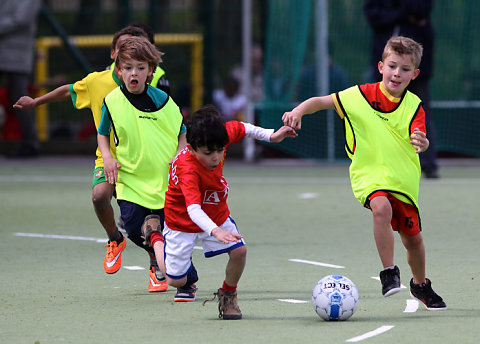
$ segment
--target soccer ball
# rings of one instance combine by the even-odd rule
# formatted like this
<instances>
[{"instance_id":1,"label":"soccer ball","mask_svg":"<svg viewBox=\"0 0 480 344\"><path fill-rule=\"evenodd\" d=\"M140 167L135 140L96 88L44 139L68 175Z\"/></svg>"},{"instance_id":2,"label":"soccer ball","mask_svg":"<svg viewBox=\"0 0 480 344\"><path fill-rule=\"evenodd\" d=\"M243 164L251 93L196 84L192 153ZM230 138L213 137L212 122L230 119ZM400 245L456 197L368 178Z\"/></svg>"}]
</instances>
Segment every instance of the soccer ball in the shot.
<instances>
[{"instance_id":1,"label":"soccer ball","mask_svg":"<svg viewBox=\"0 0 480 344\"><path fill-rule=\"evenodd\" d=\"M359 296L358 291L354 283L346 277L339 275L329 275L319 280L312 292L312 301L313 307L317 314L322 318L329 321L346 320L351 317L356 310L358 305Z\"/></svg>"}]
</instances>

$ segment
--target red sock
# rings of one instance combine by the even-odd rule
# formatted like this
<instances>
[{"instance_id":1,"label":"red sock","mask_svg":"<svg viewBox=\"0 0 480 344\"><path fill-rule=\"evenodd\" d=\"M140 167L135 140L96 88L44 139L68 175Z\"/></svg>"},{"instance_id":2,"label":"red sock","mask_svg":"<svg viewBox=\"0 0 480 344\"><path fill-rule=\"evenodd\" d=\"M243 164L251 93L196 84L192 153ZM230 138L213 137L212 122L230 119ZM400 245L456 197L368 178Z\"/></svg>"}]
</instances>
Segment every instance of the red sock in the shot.
<instances>
[{"instance_id":1,"label":"red sock","mask_svg":"<svg viewBox=\"0 0 480 344\"><path fill-rule=\"evenodd\" d=\"M232 286L228 285L224 280L223 285L221 289L225 291L228 291L234 293L236 292L237 286Z\"/></svg>"},{"instance_id":2,"label":"red sock","mask_svg":"<svg viewBox=\"0 0 480 344\"><path fill-rule=\"evenodd\" d=\"M163 235L158 232L153 232L150 237L150 243L153 248L154 246L154 244L158 241L164 242L164 240Z\"/></svg>"}]
</instances>

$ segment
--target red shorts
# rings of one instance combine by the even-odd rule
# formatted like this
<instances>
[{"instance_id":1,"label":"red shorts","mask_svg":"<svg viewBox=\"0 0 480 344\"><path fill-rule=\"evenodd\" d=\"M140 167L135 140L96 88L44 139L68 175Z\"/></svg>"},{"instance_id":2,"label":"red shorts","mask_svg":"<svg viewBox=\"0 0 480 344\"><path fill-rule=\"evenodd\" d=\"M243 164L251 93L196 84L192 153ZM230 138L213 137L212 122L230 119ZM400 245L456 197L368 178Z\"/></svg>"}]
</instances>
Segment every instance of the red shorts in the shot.
<instances>
[{"instance_id":1,"label":"red shorts","mask_svg":"<svg viewBox=\"0 0 480 344\"><path fill-rule=\"evenodd\" d=\"M392 216L391 225L394 231L399 231L405 234L409 235L413 235L417 234L421 231L421 227L420 220L416 207L413 205L402 201L395 197L391 194L385 191L377 191L369 196L369 200L379 196L385 196L389 201L392 207Z\"/></svg>"}]
</instances>

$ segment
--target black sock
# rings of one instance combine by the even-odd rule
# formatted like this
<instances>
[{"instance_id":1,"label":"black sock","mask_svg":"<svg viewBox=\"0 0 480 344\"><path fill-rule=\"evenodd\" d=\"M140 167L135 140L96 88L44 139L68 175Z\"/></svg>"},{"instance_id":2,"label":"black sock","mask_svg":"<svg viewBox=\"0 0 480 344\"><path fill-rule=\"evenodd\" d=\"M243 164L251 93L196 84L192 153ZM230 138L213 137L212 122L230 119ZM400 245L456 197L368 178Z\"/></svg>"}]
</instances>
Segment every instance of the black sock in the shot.
<instances>
[{"instance_id":1,"label":"black sock","mask_svg":"<svg viewBox=\"0 0 480 344\"><path fill-rule=\"evenodd\" d=\"M198 276L197 271L194 266L192 261L191 269L187 274L187 280L184 286L185 287L193 285L193 283L197 282L198 280Z\"/></svg>"},{"instance_id":2,"label":"black sock","mask_svg":"<svg viewBox=\"0 0 480 344\"><path fill-rule=\"evenodd\" d=\"M117 229L115 233L111 236L109 236L109 240L112 241L116 241L117 243L118 244L123 241L123 237L124 238L121 232Z\"/></svg>"}]
</instances>

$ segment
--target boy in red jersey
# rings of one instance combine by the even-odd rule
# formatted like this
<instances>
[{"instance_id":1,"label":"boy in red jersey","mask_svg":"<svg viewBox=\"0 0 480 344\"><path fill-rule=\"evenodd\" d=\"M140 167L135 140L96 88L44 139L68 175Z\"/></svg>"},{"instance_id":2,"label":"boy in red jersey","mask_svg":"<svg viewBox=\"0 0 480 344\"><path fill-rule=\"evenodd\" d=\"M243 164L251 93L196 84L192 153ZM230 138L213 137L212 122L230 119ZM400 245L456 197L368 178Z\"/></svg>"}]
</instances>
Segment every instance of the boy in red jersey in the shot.
<instances>
[{"instance_id":1,"label":"boy in red jersey","mask_svg":"<svg viewBox=\"0 0 480 344\"><path fill-rule=\"evenodd\" d=\"M142 230L145 241L153 247L161 270L167 278L169 285L185 289L185 301L193 301L195 297L197 276L192 271L191 259L195 242L202 241L205 257L211 257L224 253L230 254L226 269L226 276L222 287L213 295L218 296L220 317L224 319L242 319L242 314L237 303L237 284L243 272L246 260L246 249L245 244L232 218L226 202L228 195L229 187L223 175L223 166L226 153L226 147L232 143L241 141L245 136L271 142L281 142L284 138L298 136L292 128L284 126L277 131L264 129L247 123L232 121L225 123L222 116L214 106L209 105L197 110L192 116L187 125L187 147L176 157L171 166L169 176L169 185L165 200L165 225L162 237L160 219L154 215L146 217Z\"/></svg>"},{"instance_id":2,"label":"boy in red jersey","mask_svg":"<svg viewBox=\"0 0 480 344\"><path fill-rule=\"evenodd\" d=\"M410 82L418 76L420 72L418 68L422 54L422 46L411 39L399 36L390 39L386 44L382 59L377 65L383 80L379 83L356 86L331 95L307 99L290 112L285 112L282 118L285 124L300 130L302 116L333 107L343 120L346 136L345 147L348 155L351 159L350 174L352 189L359 202L372 211L374 236L380 258L384 268L380 273L382 294L386 297L401 291L399 268L394 265L394 236L391 228L398 232L407 251L407 257L413 276L410 282L410 291L413 297L423 302L427 310L445 310L446 306L441 297L433 291L430 280L425 277L425 253L418 207L418 195L421 172L418 154L428 149L429 142L426 137L425 122L425 114L419 98L406 89Z\"/></svg>"}]
</instances>

